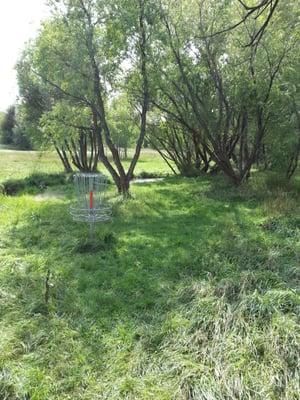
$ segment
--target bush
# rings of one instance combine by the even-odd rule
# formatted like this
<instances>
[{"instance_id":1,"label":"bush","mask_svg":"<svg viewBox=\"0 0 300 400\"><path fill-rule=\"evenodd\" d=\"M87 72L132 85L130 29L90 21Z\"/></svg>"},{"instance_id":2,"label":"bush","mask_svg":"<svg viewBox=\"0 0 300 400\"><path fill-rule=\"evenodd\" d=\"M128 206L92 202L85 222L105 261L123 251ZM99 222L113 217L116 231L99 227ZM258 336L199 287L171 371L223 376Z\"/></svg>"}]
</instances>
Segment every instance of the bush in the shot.
<instances>
[{"instance_id":1,"label":"bush","mask_svg":"<svg viewBox=\"0 0 300 400\"><path fill-rule=\"evenodd\" d=\"M150 179L163 178L171 176L174 176L172 175L167 173L155 172L150 172L142 171L134 176L135 179Z\"/></svg>"},{"instance_id":2,"label":"bush","mask_svg":"<svg viewBox=\"0 0 300 400\"><path fill-rule=\"evenodd\" d=\"M33 148L31 141L25 128L23 127L17 127L14 129L13 136L13 143L16 148L22 150L32 150Z\"/></svg>"},{"instance_id":3,"label":"bush","mask_svg":"<svg viewBox=\"0 0 300 400\"><path fill-rule=\"evenodd\" d=\"M43 191L48 187L65 184L67 181L67 176L63 174L47 174L40 173L36 174L33 174L23 179L10 179L2 183L2 191L4 194L12 196L24 191L29 192L36 191L38 188L38 191Z\"/></svg>"}]
</instances>

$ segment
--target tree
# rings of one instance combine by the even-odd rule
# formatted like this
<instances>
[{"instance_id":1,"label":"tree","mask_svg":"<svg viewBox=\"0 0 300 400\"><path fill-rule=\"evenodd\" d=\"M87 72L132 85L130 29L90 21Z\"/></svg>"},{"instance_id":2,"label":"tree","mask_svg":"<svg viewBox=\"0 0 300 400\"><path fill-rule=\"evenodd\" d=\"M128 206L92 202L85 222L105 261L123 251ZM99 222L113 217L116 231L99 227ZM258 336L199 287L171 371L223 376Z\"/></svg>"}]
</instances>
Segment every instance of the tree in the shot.
<instances>
[{"instance_id":1,"label":"tree","mask_svg":"<svg viewBox=\"0 0 300 400\"><path fill-rule=\"evenodd\" d=\"M111 103L108 107L108 119L110 127L111 133L112 138L117 147L121 157L128 158L128 150L130 146L134 146L134 144L138 137L139 133L139 111L134 108L134 104L130 104L129 99L124 96L118 96L112 99Z\"/></svg>"},{"instance_id":2,"label":"tree","mask_svg":"<svg viewBox=\"0 0 300 400\"><path fill-rule=\"evenodd\" d=\"M4 119L5 115L5 113L0 111L0 139L2 136L2 129L1 131L2 127L2 123Z\"/></svg>"},{"instance_id":3,"label":"tree","mask_svg":"<svg viewBox=\"0 0 300 400\"><path fill-rule=\"evenodd\" d=\"M251 19L260 21L262 20L256 28L252 36L245 46L257 46L262 38L271 21L274 17L275 11L278 10L279 0L261 0L256 3L257 4L247 3L241 0L237 0L237 2L241 7L242 13L242 17L238 18L237 22L223 28L207 35L203 36L203 38L213 37L219 35L230 32L238 28L243 25Z\"/></svg>"},{"instance_id":4,"label":"tree","mask_svg":"<svg viewBox=\"0 0 300 400\"><path fill-rule=\"evenodd\" d=\"M288 56L296 42L294 32L295 21L287 23L282 12L278 14L276 32L269 30L259 42L252 41L256 34L256 27L253 21L244 21L243 30L236 31L230 35L215 36L207 34L219 25L223 25L225 20L232 17L234 11L230 5L211 0L206 7L206 2L191 4L181 3L179 8L175 2L171 2L171 6L164 6L162 10L163 16L163 26L157 39L160 43L153 65L153 70L158 71L156 75L157 85L157 94L154 104L163 112L178 123L191 135L197 135L198 141L209 157L205 157L214 163L237 185L248 179L253 164L256 160L269 128L272 111L273 92L279 73L288 61ZM251 46L240 45L247 41L253 42ZM194 13L198 6L199 13Z\"/></svg>"},{"instance_id":5,"label":"tree","mask_svg":"<svg viewBox=\"0 0 300 400\"><path fill-rule=\"evenodd\" d=\"M190 132L183 126L175 120L171 118L166 114L152 120L149 124L149 130L148 137L152 147L156 149L174 173L177 173L173 166L174 164L178 172L183 176L189 177L198 176L209 171L211 159L207 155L207 153L202 145L199 141L199 136L194 132Z\"/></svg>"},{"instance_id":6,"label":"tree","mask_svg":"<svg viewBox=\"0 0 300 400\"><path fill-rule=\"evenodd\" d=\"M264 151L261 156L261 160L265 168L273 170L282 175L285 174L288 179L292 177L296 171L300 154L300 116L299 112L300 102L300 73L300 59L298 53L293 53L290 58L289 63L289 68L285 69L279 78L279 83L276 91L273 96L275 105L271 123L271 127L272 135L266 138L264 145Z\"/></svg>"},{"instance_id":7,"label":"tree","mask_svg":"<svg viewBox=\"0 0 300 400\"><path fill-rule=\"evenodd\" d=\"M16 125L16 112L14 104L7 109L7 110L1 122L1 127L2 137L1 139L3 144L10 145L14 143L14 129Z\"/></svg>"},{"instance_id":8,"label":"tree","mask_svg":"<svg viewBox=\"0 0 300 400\"><path fill-rule=\"evenodd\" d=\"M120 193L127 195L136 164L139 158L146 131L146 122L149 105L149 89L147 65L149 46L153 22L153 5L150 1L142 0L129 1L123 0L109 2L86 0L63 0L51 3L56 16L46 23L30 55L30 61L31 71L46 88L51 97L56 98L60 97L63 101L69 103L70 107L77 107L89 109L93 133L97 139L97 152L100 159L111 175ZM135 145L134 153L127 172L123 166L117 144L114 140L108 114L109 106L109 99L113 93L121 92L130 92L133 80L135 84L135 107L139 112L139 131ZM125 61L130 65L130 70L126 75L122 69ZM110 150L111 158L105 153L105 146Z\"/></svg>"},{"instance_id":9,"label":"tree","mask_svg":"<svg viewBox=\"0 0 300 400\"><path fill-rule=\"evenodd\" d=\"M91 116L87 108L71 106L63 100L55 104L50 111L43 114L40 120L42 131L46 138L50 138L52 142L55 146L60 157L64 165L68 163L65 167L66 170L70 168L69 157L75 167L82 172L93 172L97 170L99 155L97 151L97 139L91 125Z\"/></svg>"},{"instance_id":10,"label":"tree","mask_svg":"<svg viewBox=\"0 0 300 400\"><path fill-rule=\"evenodd\" d=\"M50 145L54 147L64 167L65 172L69 173L73 171L70 159L67 152L65 143L57 142L57 135L50 135L54 130L43 130L42 125L42 117L50 111L55 103L60 100L61 96L57 93L53 92L49 92L47 87L36 74L33 73L31 66L33 55L33 50L29 45L23 52L23 53L21 58L17 64L17 74L19 90L22 101L21 107L22 111L22 120L28 135L33 143L39 148L43 147L44 148Z\"/></svg>"}]
</instances>

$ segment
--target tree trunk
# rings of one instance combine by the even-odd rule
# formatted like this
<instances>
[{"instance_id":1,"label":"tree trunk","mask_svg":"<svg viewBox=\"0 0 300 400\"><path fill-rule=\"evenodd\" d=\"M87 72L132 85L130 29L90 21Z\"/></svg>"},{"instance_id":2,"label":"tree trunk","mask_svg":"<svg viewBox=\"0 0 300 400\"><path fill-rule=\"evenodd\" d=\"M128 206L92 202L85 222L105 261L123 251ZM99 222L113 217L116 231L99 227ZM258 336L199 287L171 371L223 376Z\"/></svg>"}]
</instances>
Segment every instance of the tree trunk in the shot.
<instances>
[{"instance_id":1,"label":"tree trunk","mask_svg":"<svg viewBox=\"0 0 300 400\"><path fill-rule=\"evenodd\" d=\"M68 159L67 155L64 150L60 149L55 145L54 146L56 151L60 159L61 160L64 167L65 172L68 173L72 173L73 171L73 170Z\"/></svg>"},{"instance_id":2,"label":"tree trunk","mask_svg":"<svg viewBox=\"0 0 300 400\"><path fill-rule=\"evenodd\" d=\"M124 177L120 177L117 183L117 185L118 193L124 197L122 198L127 198L131 197L130 192L130 180L126 176Z\"/></svg>"}]
</instances>

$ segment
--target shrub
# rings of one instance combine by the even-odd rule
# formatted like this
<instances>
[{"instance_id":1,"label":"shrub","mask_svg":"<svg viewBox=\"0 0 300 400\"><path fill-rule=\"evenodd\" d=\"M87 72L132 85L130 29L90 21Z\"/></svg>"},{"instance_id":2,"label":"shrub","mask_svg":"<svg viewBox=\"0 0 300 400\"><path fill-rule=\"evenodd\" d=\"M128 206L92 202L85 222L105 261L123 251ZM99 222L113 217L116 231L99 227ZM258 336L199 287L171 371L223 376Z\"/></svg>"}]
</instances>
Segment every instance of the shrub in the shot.
<instances>
[{"instance_id":1,"label":"shrub","mask_svg":"<svg viewBox=\"0 0 300 400\"><path fill-rule=\"evenodd\" d=\"M141 171L141 172L135 175L134 178L137 179L148 179L163 178L171 176L171 174L158 172L153 172Z\"/></svg>"},{"instance_id":2,"label":"shrub","mask_svg":"<svg viewBox=\"0 0 300 400\"><path fill-rule=\"evenodd\" d=\"M37 190L42 191L49 187L64 184L67 182L67 176L63 174L49 174L37 173L29 176L23 179L10 179L2 183L2 191L4 194L12 196L24 191L29 192L35 191Z\"/></svg>"}]
</instances>

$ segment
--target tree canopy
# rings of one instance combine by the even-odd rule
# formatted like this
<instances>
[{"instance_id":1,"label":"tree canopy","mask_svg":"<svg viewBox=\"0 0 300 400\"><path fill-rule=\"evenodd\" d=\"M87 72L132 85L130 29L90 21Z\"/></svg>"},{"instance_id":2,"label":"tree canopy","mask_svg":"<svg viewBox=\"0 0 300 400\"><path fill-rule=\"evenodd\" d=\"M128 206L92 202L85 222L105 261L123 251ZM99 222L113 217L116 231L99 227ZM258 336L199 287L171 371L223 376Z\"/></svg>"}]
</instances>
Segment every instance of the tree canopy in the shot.
<instances>
[{"instance_id":1,"label":"tree canopy","mask_svg":"<svg viewBox=\"0 0 300 400\"><path fill-rule=\"evenodd\" d=\"M18 72L25 119L35 127L35 132L42 140L53 144L67 171L72 169L72 165L81 170L97 170L98 161L102 162L112 177L120 193L127 193L145 137L160 153L175 171L187 176L221 171L237 185L249 179L254 162L265 168L283 168L289 178L297 167L299 155L299 12L295 1L265 0L254 2L205 0L201 1L106 0L61 0L51 2L52 16L44 25L36 41L27 47L18 65ZM133 152L128 169L124 167L122 156L128 156L127 148L132 146Z\"/></svg>"}]
</instances>

